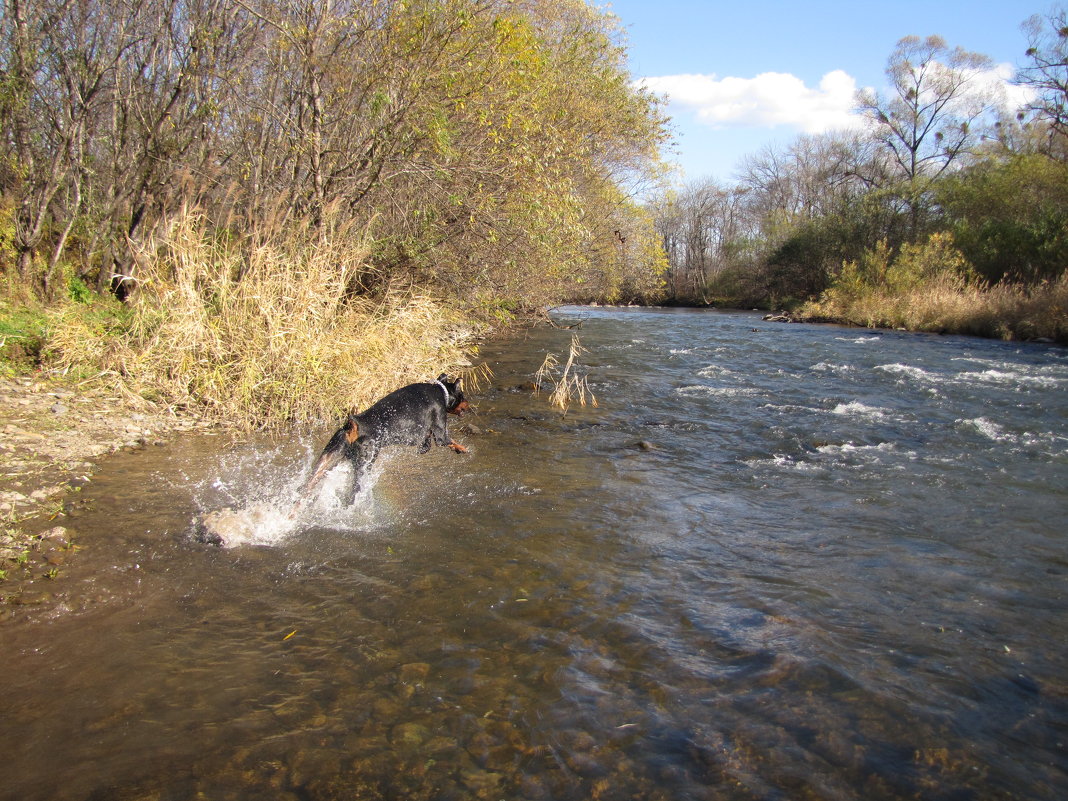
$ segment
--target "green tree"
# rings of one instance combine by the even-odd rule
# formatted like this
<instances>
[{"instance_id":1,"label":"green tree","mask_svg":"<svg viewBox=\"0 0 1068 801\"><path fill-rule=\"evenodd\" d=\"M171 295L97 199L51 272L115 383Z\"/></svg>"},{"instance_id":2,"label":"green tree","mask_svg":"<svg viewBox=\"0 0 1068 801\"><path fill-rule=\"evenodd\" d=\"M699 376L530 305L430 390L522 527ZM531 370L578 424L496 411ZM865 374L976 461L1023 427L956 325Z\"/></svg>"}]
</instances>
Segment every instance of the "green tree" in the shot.
<instances>
[{"instance_id":1,"label":"green tree","mask_svg":"<svg viewBox=\"0 0 1068 801\"><path fill-rule=\"evenodd\" d=\"M1068 263L1068 164L1037 154L1018 154L999 159L990 158L940 182L936 192L937 201L960 249L983 277L992 283L1005 279L1030 283L1059 278Z\"/></svg>"}]
</instances>

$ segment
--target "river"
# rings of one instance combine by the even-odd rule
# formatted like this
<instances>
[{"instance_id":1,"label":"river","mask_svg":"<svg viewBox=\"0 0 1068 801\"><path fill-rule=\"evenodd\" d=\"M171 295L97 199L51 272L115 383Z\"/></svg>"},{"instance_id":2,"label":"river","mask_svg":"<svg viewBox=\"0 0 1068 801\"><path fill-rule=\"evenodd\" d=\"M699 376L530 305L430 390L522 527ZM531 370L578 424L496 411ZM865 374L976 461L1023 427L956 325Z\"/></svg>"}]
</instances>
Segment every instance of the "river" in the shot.
<instances>
[{"instance_id":1,"label":"river","mask_svg":"<svg viewBox=\"0 0 1068 801\"><path fill-rule=\"evenodd\" d=\"M301 526L265 525L257 543L221 549L195 542L192 521L204 511L291 497L329 430L241 441L201 435L109 459L69 511L80 550L57 578L59 606L0 623L5 698L0 738L5 767L0 797L28 801L216 799L1060 799L1068 797L1068 525L1068 350L1053 346L766 322L755 314L681 310L564 308L554 317L575 330L541 328L485 345L480 356L495 372L489 385L468 396L478 410L452 431L471 453L403 451L385 458L354 509L341 508L329 484ZM525 387L548 351L564 359L573 333L587 351L577 361L598 403L561 412Z\"/></svg>"}]
</instances>

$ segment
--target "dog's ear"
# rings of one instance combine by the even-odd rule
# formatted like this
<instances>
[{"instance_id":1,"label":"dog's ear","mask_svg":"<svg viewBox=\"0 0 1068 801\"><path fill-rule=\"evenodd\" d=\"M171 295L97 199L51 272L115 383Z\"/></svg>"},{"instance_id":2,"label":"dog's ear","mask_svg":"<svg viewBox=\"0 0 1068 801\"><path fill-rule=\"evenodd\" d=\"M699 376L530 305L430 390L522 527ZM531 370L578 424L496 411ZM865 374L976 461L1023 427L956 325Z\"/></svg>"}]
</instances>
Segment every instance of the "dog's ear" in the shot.
<instances>
[{"instance_id":1,"label":"dog's ear","mask_svg":"<svg viewBox=\"0 0 1068 801\"><path fill-rule=\"evenodd\" d=\"M346 422L344 426L346 440L349 444L353 444L358 439L359 435L358 424L351 416Z\"/></svg>"}]
</instances>

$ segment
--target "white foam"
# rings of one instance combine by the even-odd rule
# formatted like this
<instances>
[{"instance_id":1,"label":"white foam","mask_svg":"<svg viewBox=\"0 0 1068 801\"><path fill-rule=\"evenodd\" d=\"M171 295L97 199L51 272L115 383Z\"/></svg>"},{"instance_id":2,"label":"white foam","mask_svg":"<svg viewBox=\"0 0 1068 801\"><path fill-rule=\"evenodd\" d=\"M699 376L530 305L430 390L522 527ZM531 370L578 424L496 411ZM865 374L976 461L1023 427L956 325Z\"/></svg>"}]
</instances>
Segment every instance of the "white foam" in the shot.
<instances>
[{"instance_id":1,"label":"white foam","mask_svg":"<svg viewBox=\"0 0 1068 801\"><path fill-rule=\"evenodd\" d=\"M862 470L875 466L883 469L900 470L908 469L902 460L913 461L919 457L915 451L901 451L893 442L886 442L873 445L859 445L851 442L840 444L829 444L816 447L814 454L799 456L776 454L771 458L749 460L745 463L753 467L768 467L802 473L814 473L839 469Z\"/></svg>"},{"instance_id":2,"label":"white foam","mask_svg":"<svg viewBox=\"0 0 1068 801\"><path fill-rule=\"evenodd\" d=\"M392 454L384 454L364 476L353 506L345 502L353 467L346 461L330 471L309 498L304 498L298 511L294 510L318 450L317 443L307 443L303 463L305 470L295 469L302 460L276 449L257 450L238 455L232 454L221 463L216 474L203 482L195 499L201 511L197 527L218 535L224 548L251 545L278 546L303 529L314 527L347 530L367 527L378 512L373 490Z\"/></svg>"},{"instance_id":3,"label":"white foam","mask_svg":"<svg viewBox=\"0 0 1068 801\"><path fill-rule=\"evenodd\" d=\"M1020 362L998 359L975 357L954 357L951 361L969 362L997 370L1008 371L1017 371L1024 367ZM1041 364L1031 364L1026 366L1027 371L1043 375L1059 375L1063 377L1068 377L1068 372L1065 365L1054 362L1046 362Z\"/></svg>"},{"instance_id":4,"label":"white foam","mask_svg":"<svg viewBox=\"0 0 1068 801\"><path fill-rule=\"evenodd\" d=\"M287 505L283 507L267 503L254 503L242 509L226 508L204 514L199 523L212 538L218 538L220 546L228 548L250 545L277 545L295 531L298 525L296 519L290 516L291 507Z\"/></svg>"},{"instance_id":5,"label":"white foam","mask_svg":"<svg viewBox=\"0 0 1068 801\"><path fill-rule=\"evenodd\" d=\"M785 469L797 472L808 473L822 471L822 467L809 461L801 460L791 456L780 454L775 454L771 459L761 459L747 460L745 463L754 468L761 467L771 467L779 469Z\"/></svg>"},{"instance_id":6,"label":"white foam","mask_svg":"<svg viewBox=\"0 0 1068 801\"><path fill-rule=\"evenodd\" d=\"M760 408L771 410L780 413L787 414L785 413L794 414L800 413L807 414L820 414L826 411L823 409L795 404L779 404L767 403Z\"/></svg>"},{"instance_id":7,"label":"white foam","mask_svg":"<svg viewBox=\"0 0 1068 801\"><path fill-rule=\"evenodd\" d=\"M859 417L875 421L887 420L889 416L885 410L854 401L849 403L839 404L832 410L832 414L854 417Z\"/></svg>"},{"instance_id":8,"label":"white foam","mask_svg":"<svg viewBox=\"0 0 1068 801\"><path fill-rule=\"evenodd\" d=\"M820 455L829 459L837 466L858 470L866 470L874 466L886 470L903 470L908 469L904 461L914 461L919 457L915 451L900 451L894 443L886 442L874 445L860 445L850 442L837 445L826 445L816 448Z\"/></svg>"},{"instance_id":9,"label":"white foam","mask_svg":"<svg viewBox=\"0 0 1068 801\"><path fill-rule=\"evenodd\" d=\"M861 344L881 341L881 337L876 335L870 336L860 336L855 338L843 337L834 338L838 341Z\"/></svg>"},{"instance_id":10,"label":"white foam","mask_svg":"<svg viewBox=\"0 0 1068 801\"><path fill-rule=\"evenodd\" d=\"M1009 450L1032 449L1054 459L1064 459L1068 454L1068 438L1052 432L1026 431L1015 433L1007 430L997 422L983 416L970 419L959 419L954 422L958 428L975 432L992 441L1004 445L1017 446Z\"/></svg>"},{"instance_id":11,"label":"white foam","mask_svg":"<svg viewBox=\"0 0 1068 801\"><path fill-rule=\"evenodd\" d=\"M703 378L710 378L722 376L732 375L733 371L718 365L710 365L698 371L697 376Z\"/></svg>"},{"instance_id":12,"label":"white foam","mask_svg":"<svg viewBox=\"0 0 1068 801\"><path fill-rule=\"evenodd\" d=\"M967 372L959 374L958 378L981 383L1035 387L1047 389L1057 388L1066 383L1063 379L1051 376L1035 375L1029 375L1021 372L1000 370L992 368L981 372Z\"/></svg>"},{"instance_id":13,"label":"white foam","mask_svg":"<svg viewBox=\"0 0 1068 801\"><path fill-rule=\"evenodd\" d=\"M840 445L825 445L817 447L817 451L822 454L834 456L849 455L855 455L877 457L882 454L896 452L896 445L891 442L886 442L875 445L857 445L851 442L847 442ZM907 451L906 455L916 455Z\"/></svg>"},{"instance_id":14,"label":"white foam","mask_svg":"<svg viewBox=\"0 0 1068 801\"><path fill-rule=\"evenodd\" d=\"M979 417L972 419L960 419L955 422L960 426L972 429L984 436L996 442L1013 442L1018 439L1013 435L1006 433L1001 426L985 417Z\"/></svg>"},{"instance_id":15,"label":"white foam","mask_svg":"<svg viewBox=\"0 0 1068 801\"><path fill-rule=\"evenodd\" d=\"M844 374L855 371L856 368L850 365L845 365L833 364L825 362L820 362L811 367L812 370L820 372L829 372L835 374Z\"/></svg>"},{"instance_id":16,"label":"white foam","mask_svg":"<svg viewBox=\"0 0 1068 801\"><path fill-rule=\"evenodd\" d=\"M753 396L758 394L758 390L750 388L734 387L714 387L702 385L692 386L681 387L676 390L677 394L688 396L697 396L701 395L710 396L737 397Z\"/></svg>"},{"instance_id":17,"label":"white foam","mask_svg":"<svg viewBox=\"0 0 1068 801\"><path fill-rule=\"evenodd\" d=\"M902 376L904 378L909 378L922 380L935 383L944 381L944 378L938 374L932 373L921 368L900 363L895 363L891 364L877 365L874 369Z\"/></svg>"}]
</instances>

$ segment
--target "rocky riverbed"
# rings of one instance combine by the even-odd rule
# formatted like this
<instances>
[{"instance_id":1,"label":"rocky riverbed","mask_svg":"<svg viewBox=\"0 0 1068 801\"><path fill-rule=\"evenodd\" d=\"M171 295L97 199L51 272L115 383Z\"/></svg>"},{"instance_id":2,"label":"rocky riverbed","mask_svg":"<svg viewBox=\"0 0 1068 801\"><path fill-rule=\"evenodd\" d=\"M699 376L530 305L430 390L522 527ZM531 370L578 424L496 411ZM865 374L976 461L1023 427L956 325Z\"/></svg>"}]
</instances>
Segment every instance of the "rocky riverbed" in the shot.
<instances>
[{"instance_id":1,"label":"rocky riverbed","mask_svg":"<svg viewBox=\"0 0 1068 801\"><path fill-rule=\"evenodd\" d=\"M157 409L140 398L120 397L99 387L39 376L0 379L0 620L12 605L46 603L53 595L49 587L75 556L79 546L76 526L67 524L65 509L80 488L90 480L101 458L122 449L163 446L176 433L211 425L190 415L183 416Z\"/></svg>"}]
</instances>

